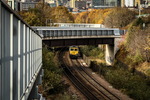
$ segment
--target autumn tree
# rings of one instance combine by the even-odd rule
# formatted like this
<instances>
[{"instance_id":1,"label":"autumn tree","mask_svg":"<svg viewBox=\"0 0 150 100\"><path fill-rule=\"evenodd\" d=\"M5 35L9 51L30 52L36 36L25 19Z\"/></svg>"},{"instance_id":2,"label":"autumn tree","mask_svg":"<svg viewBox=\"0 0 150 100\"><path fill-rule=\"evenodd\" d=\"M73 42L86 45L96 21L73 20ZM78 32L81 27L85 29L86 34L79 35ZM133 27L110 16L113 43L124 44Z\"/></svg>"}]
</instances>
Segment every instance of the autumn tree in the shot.
<instances>
[{"instance_id":1,"label":"autumn tree","mask_svg":"<svg viewBox=\"0 0 150 100\"><path fill-rule=\"evenodd\" d=\"M108 14L109 15L105 17L104 21L104 25L108 27L112 27L110 28L114 27L118 27L119 28L124 27L130 23L135 19L135 15L138 14L134 11L132 11L126 8L122 8L118 7L114 9Z\"/></svg>"},{"instance_id":2,"label":"autumn tree","mask_svg":"<svg viewBox=\"0 0 150 100\"><path fill-rule=\"evenodd\" d=\"M49 5L45 3L44 5L43 2L38 2L38 4L34 7L36 8L29 8L28 11L24 12L26 11L22 11L19 13L24 20L25 18L25 20L29 25L34 26L38 26L36 25L41 26L45 26L46 24L46 19L50 19L51 17L50 12L51 14L51 10L50 6L47 6Z\"/></svg>"},{"instance_id":3,"label":"autumn tree","mask_svg":"<svg viewBox=\"0 0 150 100\"><path fill-rule=\"evenodd\" d=\"M74 22L74 20L71 12L70 14L68 10L66 7L62 6L60 6L56 8L55 7L51 8L47 3L40 2L34 7L36 8L29 8L27 12L25 11L23 11L19 12L19 13L25 21L27 21L28 24L34 26L46 26L46 20L50 20L51 18L52 22L53 23L60 22L64 23L68 23L72 22L70 23Z\"/></svg>"},{"instance_id":4,"label":"autumn tree","mask_svg":"<svg viewBox=\"0 0 150 100\"><path fill-rule=\"evenodd\" d=\"M86 23L88 15L88 11L80 13L79 13L75 20L75 23Z\"/></svg>"},{"instance_id":5,"label":"autumn tree","mask_svg":"<svg viewBox=\"0 0 150 100\"><path fill-rule=\"evenodd\" d=\"M72 14L73 13L70 13L66 7L62 6L58 6L55 10L54 15L55 21L59 23L73 23L74 21Z\"/></svg>"},{"instance_id":6,"label":"autumn tree","mask_svg":"<svg viewBox=\"0 0 150 100\"><path fill-rule=\"evenodd\" d=\"M34 26L40 26L42 24L39 18L33 13L28 12L24 14L25 19L24 17L24 19L29 25Z\"/></svg>"},{"instance_id":7,"label":"autumn tree","mask_svg":"<svg viewBox=\"0 0 150 100\"><path fill-rule=\"evenodd\" d=\"M150 27L149 23L150 23L149 17L144 17L146 18L142 17L144 18L139 18L135 20L133 20L135 21L131 23L128 29L128 31L126 35L125 43L126 49L132 56L141 55L148 63L150 60L150 32L149 25ZM143 23L146 23L146 27L143 27ZM140 58L139 56L138 58Z\"/></svg>"},{"instance_id":8,"label":"autumn tree","mask_svg":"<svg viewBox=\"0 0 150 100\"><path fill-rule=\"evenodd\" d=\"M98 9L96 12L95 22L98 24L103 24L104 23L104 19L107 15L110 10L109 8L105 9Z\"/></svg>"},{"instance_id":9,"label":"autumn tree","mask_svg":"<svg viewBox=\"0 0 150 100\"><path fill-rule=\"evenodd\" d=\"M107 13L111 10L109 9L95 9L91 11L82 12L77 14L72 15L74 16L75 23L92 23L99 24L103 24L104 20L104 19L107 15Z\"/></svg>"},{"instance_id":10,"label":"autumn tree","mask_svg":"<svg viewBox=\"0 0 150 100\"><path fill-rule=\"evenodd\" d=\"M133 44L132 42L130 46L132 51L134 49L135 50L139 50L138 51L147 61L148 63L150 60L150 38L149 40L150 36L150 35L148 31L147 30L145 31L142 30L133 35L135 36L133 39ZM137 52L135 51L135 55Z\"/></svg>"},{"instance_id":11,"label":"autumn tree","mask_svg":"<svg viewBox=\"0 0 150 100\"><path fill-rule=\"evenodd\" d=\"M113 28L115 24L115 15L114 11L110 11L106 17L105 17L104 21L104 25L107 27Z\"/></svg>"}]
</instances>

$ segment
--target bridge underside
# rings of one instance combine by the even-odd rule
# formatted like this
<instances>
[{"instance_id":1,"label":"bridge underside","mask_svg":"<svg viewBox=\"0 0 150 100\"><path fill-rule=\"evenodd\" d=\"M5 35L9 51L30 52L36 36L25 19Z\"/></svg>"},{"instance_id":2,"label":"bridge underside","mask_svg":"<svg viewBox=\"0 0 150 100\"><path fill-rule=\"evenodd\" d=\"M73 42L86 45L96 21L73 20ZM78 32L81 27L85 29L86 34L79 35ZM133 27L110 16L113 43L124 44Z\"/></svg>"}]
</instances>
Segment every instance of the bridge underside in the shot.
<instances>
[{"instance_id":1,"label":"bridge underside","mask_svg":"<svg viewBox=\"0 0 150 100\"><path fill-rule=\"evenodd\" d=\"M64 46L79 45L91 45L106 44L114 44L114 38L85 38L87 39L83 38L85 39L59 39L47 40L43 40L43 43L49 46L49 47Z\"/></svg>"}]
</instances>

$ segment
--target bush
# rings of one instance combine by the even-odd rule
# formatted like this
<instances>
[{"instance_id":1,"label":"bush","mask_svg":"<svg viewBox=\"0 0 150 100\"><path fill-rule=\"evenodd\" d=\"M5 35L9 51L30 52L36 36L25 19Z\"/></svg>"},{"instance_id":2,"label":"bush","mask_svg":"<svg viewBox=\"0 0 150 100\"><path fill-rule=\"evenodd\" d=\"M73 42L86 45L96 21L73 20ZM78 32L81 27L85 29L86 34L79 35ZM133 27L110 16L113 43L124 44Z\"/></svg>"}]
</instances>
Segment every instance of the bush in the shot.
<instances>
[{"instance_id":1,"label":"bush","mask_svg":"<svg viewBox=\"0 0 150 100\"><path fill-rule=\"evenodd\" d=\"M136 53L134 57L134 62L142 63L144 60L144 59L141 54L137 51L136 52Z\"/></svg>"},{"instance_id":2,"label":"bush","mask_svg":"<svg viewBox=\"0 0 150 100\"><path fill-rule=\"evenodd\" d=\"M99 56L100 52L100 51L98 47L97 47L93 48L93 49L89 51L89 55L92 56L97 57L98 54Z\"/></svg>"},{"instance_id":3,"label":"bush","mask_svg":"<svg viewBox=\"0 0 150 100\"><path fill-rule=\"evenodd\" d=\"M143 24L144 21L143 20L140 16L136 21L136 26L141 25L139 24Z\"/></svg>"},{"instance_id":4,"label":"bush","mask_svg":"<svg viewBox=\"0 0 150 100\"><path fill-rule=\"evenodd\" d=\"M87 56L91 56L101 58L99 59L104 59L104 55L103 51L98 48L99 47L93 46L89 45L91 46L82 46L80 50L81 50L81 52Z\"/></svg>"},{"instance_id":5,"label":"bush","mask_svg":"<svg viewBox=\"0 0 150 100\"><path fill-rule=\"evenodd\" d=\"M101 51L97 57L100 59L105 59L105 55L103 51Z\"/></svg>"},{"instance_id":6,"label":"bush","mask_svg":"<svg viewBox=\"0 0 150 100\"><path fill-rule=\"evenodd\" d=\"M150 76L150 70L149 68L146 72L147 75Z\"/></svg>"},{"instance_id":7,"label":"bush","mask_svg":"<svg viewBox=\"0 0 150 100\"><path fill-rule=\"evenodd\" d=\"M59 83L61 83L61 79L62 75L61 77L62 70L58 67L58 63L56 57L55 57L53 52L49 51L47 46L43 48L42 52L43 54L42 59L44 72L43 83L44 88L47 88L45 87L56 90L53 92L56 93L57 93L61 91L62 89L62 84Z\"/></svg>"},{"instance_id":8,"label":"bush","mask_svg":"<svg viewBox=\"0 0 150 100\"><path fill-rule=\"evenodd\" d=\"M147 81L145 80L141 77L137 75L132 75L129 71L125 70L122 68L121 68L117 65L114 70L110 69L112 70L108 69L105 78L106 76L107 81L111 83L114 87L120 90L122 90L122 92L128 95L132 98L136 100L150 100L150 88L147 84Z\"/></svg>"},{"instance_id":9,"label":"bush","mask_svg":"<svg viewBox=\"0 0 150 100\"><path fill-rule=\"evenodd\" d=\"M81 52L87 56L89 56L89 50L88 46L82 46L80 50L81 50Z\"/></svg>"},{"instance_id":10,"label":"bush","mask_svg":"<svg viewBox=\"0 0 150 100\"><path fill-rule=\"evenodd\" d=\"M133 62L133 58L131 54L130 54L126 56L125 60L127 64L131 64Z\"/></svg>"}]
</instances>

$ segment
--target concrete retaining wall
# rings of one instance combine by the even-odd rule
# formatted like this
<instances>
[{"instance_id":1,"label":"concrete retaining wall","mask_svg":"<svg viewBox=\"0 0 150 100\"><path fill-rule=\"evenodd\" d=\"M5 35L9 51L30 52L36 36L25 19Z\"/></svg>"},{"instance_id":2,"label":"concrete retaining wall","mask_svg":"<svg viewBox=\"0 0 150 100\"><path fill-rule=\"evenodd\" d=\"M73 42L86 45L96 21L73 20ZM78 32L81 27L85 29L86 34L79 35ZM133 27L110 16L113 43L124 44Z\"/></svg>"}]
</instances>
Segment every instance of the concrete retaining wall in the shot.
<instances>
[{"instance_id":1,"label":"concrete retaining wall","mask_svg":"<svg viewBox=\"0 0 150 100\"><path fill-rule=\"evenodd\" d=\"M90 59L83 54L83 59L87 64L89 67L91 63Z\"/></svg>"}]
</instances>

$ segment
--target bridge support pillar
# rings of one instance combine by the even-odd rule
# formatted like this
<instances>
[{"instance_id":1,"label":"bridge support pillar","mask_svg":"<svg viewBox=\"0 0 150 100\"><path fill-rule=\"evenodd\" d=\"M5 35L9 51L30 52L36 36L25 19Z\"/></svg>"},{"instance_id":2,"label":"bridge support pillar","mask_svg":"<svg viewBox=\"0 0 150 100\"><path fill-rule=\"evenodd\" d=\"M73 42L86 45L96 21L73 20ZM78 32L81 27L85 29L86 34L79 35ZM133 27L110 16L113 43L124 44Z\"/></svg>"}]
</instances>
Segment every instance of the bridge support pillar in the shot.
<instances>
[{"instance_id":1,"label":"bridge support pillar","mask_svg":"<svg viewBox=\"0 0 150 100\"><path fill-rule=\"evenodd\" d=\"M113 64L114 66L115 56L116 54L119 49L118 44L119 44L118 40L119 42L120 38L114 38L114 44L113 45L107 44L106 45L105 59L107 64L112 66Z\"/></svg>"},{"instance_id":2,"label":"bridge support pillar","mask_svg":"<svg viewBox=\"0 0 150 100\"><path fill-rule=\"evenodd\" d=\"M33 89L34 89L33 95L33 99L38 99L38 86L35 85Z\"/></svg>"},{"instance_id":3,"label":"bridge support pillar","mask_svg":"<svg viewBox=\"0 0 150 100\"><path fill-rule=\"evenodd\" d=\"M109 65L113 65L114 63L114 58L115 60L114 55L114 45L106 44L106 48L105 59L107 64Z\"/></svg>"}]
</instances>

